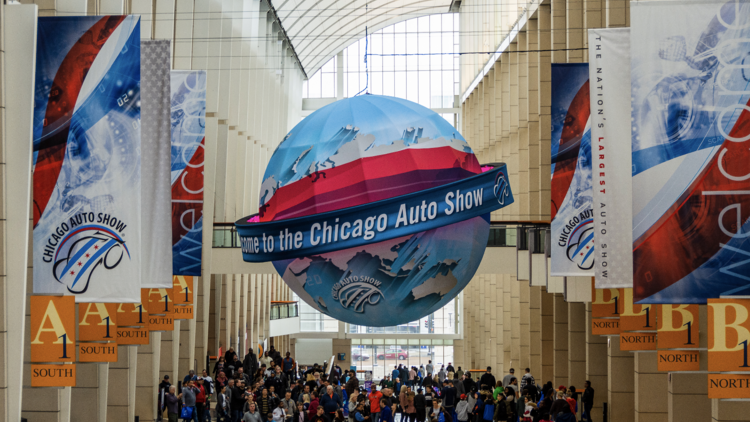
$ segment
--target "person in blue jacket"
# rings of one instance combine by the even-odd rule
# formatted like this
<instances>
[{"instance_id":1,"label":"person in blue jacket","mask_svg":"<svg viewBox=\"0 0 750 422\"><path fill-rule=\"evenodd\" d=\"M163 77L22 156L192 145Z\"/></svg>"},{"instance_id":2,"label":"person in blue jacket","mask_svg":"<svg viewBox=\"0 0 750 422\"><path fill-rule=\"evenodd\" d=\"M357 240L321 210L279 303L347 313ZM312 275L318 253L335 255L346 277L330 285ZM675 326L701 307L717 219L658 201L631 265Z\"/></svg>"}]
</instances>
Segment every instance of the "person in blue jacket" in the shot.
<instances>
[{"instance_id":1,"label":"person in blue jacket","mask_svg":"<svg viewBox=\"0 0 750 422\"><path fill-rule=\"evenodd\" d=\"M329 385L326 390L326 393L321 396L320 401L320 406L323 407L325 416L328 418L329 422L333 422L336 416L336 411L342 407L342 402L340 396L334 392L333 387Z\"/></svg>"},{"instance_id":2,"label":"person in blue jacket","mask_svg":"<svg viewBox=\"0 0 750 422\"><path fill-rule=\"evenodd\" d=\"M387 402L385 399L381 399L381 404L380 402L381 407L380 420L379 422L394 422L393 417L392 410L390 406L388 406Z\"/></svg>"}]
</instances>

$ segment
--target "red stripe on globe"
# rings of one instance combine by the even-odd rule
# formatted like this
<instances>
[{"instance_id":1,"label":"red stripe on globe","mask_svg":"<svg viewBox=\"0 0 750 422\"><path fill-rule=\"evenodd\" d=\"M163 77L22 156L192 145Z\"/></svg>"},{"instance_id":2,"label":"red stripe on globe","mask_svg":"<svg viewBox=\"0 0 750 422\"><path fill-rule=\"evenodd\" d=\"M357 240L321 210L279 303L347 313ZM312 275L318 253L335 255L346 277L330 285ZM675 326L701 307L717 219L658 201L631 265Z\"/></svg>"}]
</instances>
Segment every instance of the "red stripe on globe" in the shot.
<instances>
[{"instance_id":1,"label":"red stripe on globe","mask_svg":"<svg viewBox=\"0 0 750 422\"><path fill-rule=\"evenodd\" d=\"M392 97L365 95L338 101L316 111L293 128L273 154L263 178L260 196L259 222L277 221L314 215L370 203L448 184L481 173L482 169L468 144L456 129L438 114L418 104ZM472 278L480 264L489 234L489 219L487 215L402 237L322 254L272 262L276 269L292 290L304 301L321 312L339 320L353 324L372 326L390 326L415 321L443 307L456 297ZM336 238L343 228L331 221L327 231L321 230L321 236ZM357 227L347 227L343 230L355 231Z\"/></svg>"}]
</instances>

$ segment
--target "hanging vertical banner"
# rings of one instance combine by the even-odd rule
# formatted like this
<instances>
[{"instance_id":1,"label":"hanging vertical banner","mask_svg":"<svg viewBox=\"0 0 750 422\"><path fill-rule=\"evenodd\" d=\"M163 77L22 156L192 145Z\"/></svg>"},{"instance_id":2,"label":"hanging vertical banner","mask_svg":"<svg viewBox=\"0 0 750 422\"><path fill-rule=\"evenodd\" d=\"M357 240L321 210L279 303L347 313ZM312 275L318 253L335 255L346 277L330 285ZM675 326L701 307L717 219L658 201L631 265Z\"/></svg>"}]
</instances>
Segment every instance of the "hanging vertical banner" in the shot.
<instances>
[{"instance_id":1,"label":"hanging vertical banner","mask_svg":"<svg viewBox=\"0 0 750 422\"><path fill-rule=\"evenodd\" d=\"M31 296L30 301L30 354L31 362L75 362L75 355L76 332L75 325L75 299L70 296ZM20 344L13 347L21 347Z\"/></svg>"},{"instance_id":2,"label":"hanging vertical banner","mask_svg":"<svg viewBox=\"0 0 750 422\"><path fill-rule=\"evenodd\" d=\"M750 372L750 362L748 358L748 351L750 339L750 300L708 299L708 371L724 372L745 371Z\"/></svg>"},{"instance_id":3,"label":"hanging vertical banner","mask_svg":"<svg viewBox=\"0 0 750 422\"><path fill-rule=\"evenodd\" d=\"M657 349L663 349L699 348L699 337L699 305L678 305L666 304L664 305L657 305L659 308L657 323Z\"/></svg>"},{"instance_id":4,"label":"hanging vertical banner","mask_svg":"<svg viewBox=\"0 0 750 422\"><path fill-rule=\"evenodd\" d=\"M204 180L203 176L205 132L206 71L171 71L171 145L172 233L173 275L201 276L202 238L202 221Z\"/></svg>"},{"instance_id":5,"label":"hanging vertical banner","mask_svg":"<svg viewBox=\"0 0 750 422\"><path fill-rule=\"evenodd\" d=\"M630 28L612 28L608 29L589 29L589 76L591 83L591 127L593 178L593 217L597 249L595 262L596 284L597 288L632 288L632 214L630 113Z\"/></svg>"},{"instance_id":6,"label":"hanging vertical banner","mask_svg":"<svg viewBox=\"0 0 750 422\"><path fill-rule=\"evenodd\" d=\"M141 244L140 188L140 25L138 16L85 16L81 17L39 17L36 66L36 93L34 113L33 236L34 293L74 295L77 302L135 302L139 301Z\"/></svg>"},{"instance_id":7,"label":"hanging vertical banner","mask_svg":"<svg viewBox=\"0 0 750 422\"><path fill-rule=\"evenodd\" d=\"M141 208L141 242L142 246L141 263L141 288L170 288L172 273L171 216L171 177L170 173L171 153L170 67L171 69L170 40L142 40L141 45Z\"/></svg>"},{"instance_id":8,"label":"hanging vertical banner","mask_svg":"<svg viewBox=\"0 0 750 422\"><path fill-rule=\"evenodd\" d=\"M78 304L78 341L116 341L117 313L118 304L113 303L109 304L99 303Z\"/></svg>"},{"instance_id":9,"label":"hanging vertical banner","mask_svg":"<svg viewBox=\"0 0 750 422\"><path fill-rule=\"evenodd\" d=\"M551 85L551 146L551 276L594 276L594 230L592 204L591 133L590 127L589 78L588 64L552 64Z\"/></svg>"},{"instance_id":10,"label":"hanging vertical banner","mask_svg":"<svg viewBox=\"0 0 750 422\"><path fill-rule=\"evenodd\" d=\"M731 1L725 3L703 1L685 2L631 2L631 45L639 47L631 53L632 123L633 260L635 300L640 303L706 303L706 299L750 292L750 268L746 264L750 255L750 221L747 217L750 201L750 119L747 48L750 35L750 3Z\"/></svg>"}]
</instances>

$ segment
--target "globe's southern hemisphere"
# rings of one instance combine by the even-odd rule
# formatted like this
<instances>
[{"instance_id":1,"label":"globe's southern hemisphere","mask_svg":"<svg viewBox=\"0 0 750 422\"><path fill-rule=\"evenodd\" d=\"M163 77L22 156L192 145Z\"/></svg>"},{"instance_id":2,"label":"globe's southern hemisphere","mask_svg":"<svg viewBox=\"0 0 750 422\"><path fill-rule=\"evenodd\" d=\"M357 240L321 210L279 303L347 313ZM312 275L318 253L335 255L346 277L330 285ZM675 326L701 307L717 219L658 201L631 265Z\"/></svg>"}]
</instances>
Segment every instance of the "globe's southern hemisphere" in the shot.
<instances>
[{"instance_id":1,"label":"globe's southern hemisphere","mask_svg":"<svg viewBox=\"0 0 750 422\"><path fill-rule=\"evenodd\" d=\"M470 147L456 129L436 113L415 103L391 97L366 95L338 101L313 113L292 129L273 154L263 178L260 196L260 222L307 216L369 203L450 183L482 172ZM489 214L438 228L364 246L311 256L273 262L275 268L293 291L312 307L339 320L358 325L381 326L397 325L416 320L444 306L466 286L481 262L489 233Z\"/></svg>"}]
</instances>

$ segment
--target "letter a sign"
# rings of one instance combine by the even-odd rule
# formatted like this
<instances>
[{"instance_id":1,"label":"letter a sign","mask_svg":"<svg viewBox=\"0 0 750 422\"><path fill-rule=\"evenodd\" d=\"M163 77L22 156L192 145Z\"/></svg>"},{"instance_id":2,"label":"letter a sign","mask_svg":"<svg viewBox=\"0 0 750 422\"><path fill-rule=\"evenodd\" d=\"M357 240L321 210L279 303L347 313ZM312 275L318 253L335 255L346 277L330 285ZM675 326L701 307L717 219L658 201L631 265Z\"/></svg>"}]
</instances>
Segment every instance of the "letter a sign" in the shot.
<instances>
[{"instance_id":1,"label":"letter a sign","mask_svg":"<svg viewBox=\"0 0 750 422\"><path fill-rule=\"evenodd\" d=\"M76 343L75 296L31 296L30 301L30 323L31 345L30 350L31 362L74 362L76 357L75 345Z\"/></svg>"},{"instance_id":2,"label":"letter a sign","mask_svg":"<svg viewBox=\"0 0 750 422\"><path fill-rule=\"evenodd\" d=\"M177 305L193 305L194 277L190 276L173 276L173 282L174 304Z\"/></svg>"},{"instance_id":3,"label":"letter a sign","mask_svg":"<svg viewBox=\"0 0 750 422\"><path fill-rule=\"evenodd\" d=\"M748 359L748 343L750 339L750 300L718 299L708 299L708 371L725 372L750 371L750 363Z\"/></svg>"},{"instance_id":4,"label":"letter a sign","mask_svg":"<svg viewBox=\"0 0 750 422\"><path fill-rule=\"evenodd\" d=\"M78 303L79 311L79 332L78 341L116 341L116 325L118 304L114 303Z\"/></svg>"}]
</instances>

